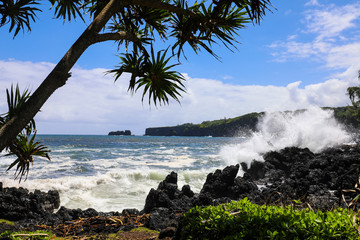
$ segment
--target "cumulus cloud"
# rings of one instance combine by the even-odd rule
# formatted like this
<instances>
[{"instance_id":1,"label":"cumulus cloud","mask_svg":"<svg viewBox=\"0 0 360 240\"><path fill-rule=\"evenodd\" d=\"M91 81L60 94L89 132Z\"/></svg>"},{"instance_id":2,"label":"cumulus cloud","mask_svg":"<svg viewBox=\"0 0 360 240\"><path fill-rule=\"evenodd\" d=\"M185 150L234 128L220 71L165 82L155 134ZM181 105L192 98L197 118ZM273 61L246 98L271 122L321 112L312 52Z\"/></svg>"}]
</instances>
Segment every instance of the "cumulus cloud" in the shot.
<instances>
[{"instance_id":1,"label":"cumulus cloud","mask_svg":"<svg viewBox=\"0 0 360 240\"><path fill-rule=\"evenodd\" d=\"M141 103L141 93L132 95L127 92L128 82L127 76L121 77L116 83L111 75L105 75L106 69L83 69L76 66L72 71L72 76L66 85L54 93L36 117L39 133L76 134L107 134L108 131L130 129L136 134L144 134L146 127L174 125L185 123L199 123L205 120L212 120L233 117L256 111L292 110L309 107L310 105L325 106L344 106L350 102L345 94L347 87L356 83L356 70L352 71L333 79L320 83L301 87L301 82L290 83L286 86L276 86L244 85L228 84L216 79L193 78L185 73L187 92L181 100L181 105L173 101L169 106L149 107L146 102ZM28 87L33 90L37 87L54 66L50 63L42 63L13 61L0 61L0 89L3 89L3 94L0 93L0 112L6 112L5 89L13 83L19 83L22 88Z\"/></svg>"}]
</instances>

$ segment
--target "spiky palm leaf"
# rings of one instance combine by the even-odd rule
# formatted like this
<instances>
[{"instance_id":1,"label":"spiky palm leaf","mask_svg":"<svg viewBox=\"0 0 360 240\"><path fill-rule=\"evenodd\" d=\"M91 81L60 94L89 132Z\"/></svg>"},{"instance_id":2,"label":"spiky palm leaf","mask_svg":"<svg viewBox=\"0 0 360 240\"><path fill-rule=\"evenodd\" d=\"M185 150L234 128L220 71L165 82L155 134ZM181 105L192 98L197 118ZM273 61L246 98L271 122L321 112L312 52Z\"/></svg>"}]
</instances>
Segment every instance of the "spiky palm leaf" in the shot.
<instances>
[{"instance_id":1,"label":"spiky palm leaf","mask_svg":"<svg viewBox=\"0 0 360 240\"><path fill-rule=\"evenodd\" d=\"M347 90L347 94L348 94L353 106L355 107L359 107L360 105L360 87L349 87Z\"/></svg>"},{"instance_id":2,"label":"spiky palm leaf","mask_svg":"<svg viewBox=\"0 0 360 240\"><path fill-rule=\"evenodd\" d=\"M173 52L177 52L178 59L183 52L183 48L186 43L190 45L196 54L202 48L218 59L220 58L211 50L213 44L220 42L224 44L224 46L231 50L231 46L236 49L234 43L237 43L236 36L238 35L237 30L244 28L246 23L248 23L250 19L246 15L245 7L239 8L234 7L230 8L226 5L219 6L214 4L213 3L207 6L203 3L188 8L198 15L194 16L188 16L181 14L173 14L172 21L173 29L171 33L171 36L177 39L172 48ZM187 7L183 0L178 1L178 6L183 8Z\"/></svg>"},{"instance_id":3,"label":"spiky palm leaf","mask_svg":"<svg viewBox=\"0 0 360 240\"><path fill-rule=\"evenodd\" d=\"M35 5L40 4L33 0L0 0L0 27L8 23L10 23L9 33L15 28L14 38L18 34L20 30L25 31L25 28L31 32L30 22L35 20L36 15L35 11L42 11L34 6Z\"/></svg>"},{"instance_id":4,"label":"spiky palm leaf","mask_svg":"<svg viewBox=\"0 0 360 240\"><path fill-rule=\"evenodd\" d=\"M182 82L186 79L179 73L171 70L174 67L179 64L167 65L172 57L166 58L167 50L163 51L160 51L155 55L153 48L151 48L151 56L150 58L140 55L136 52L132 52L131 54L124 54L120 56L121 64L118 68L110 71L107 73L113 73L115 77L115 81L125 72L130 73L131 75L128 91L134 92L138 91L143 86L142 102L144 99L147 93L149 97L149 105L153 101L155 105L164 103L165 104L169 104L169 97L179 102L179 97L181 96L181 92L185 92L185 87Z\"/></svg>"},{"instance_id":5,"label":"spiky palm leaf","mask_svg":"<svg viewBox=\"0 0 360 240\"><path fill-rule=\"evenodd\" d=\"M179 64L167 65L171 58L172 57L166 58L167 50L157 52L156 56L155 56L153 48L151 48L151 60L145 63L145 70L144 75L139 78L136 82L137 87L135 91L136 91L143 86L142 102L146 94L148 94L149 100L149 106L152 99L156 107L158 101L161 106L162 103L167 104L169 103L169 96L178 102L180 102L178 97L181 97L181 92L185 92L185 87L182 82L185 80L181 74L176 71L169 70Z\"/></svg>"},{"instance_id":6,"label":"spiky palm leaf","mask_svg":"<svg viewBox=\"0 0 360 240\"><path fill-rule=\"evenodd\" d=\"M36 131L31 138L29 135L19 134L15 140L8 148L9 152L6 156L16 155L16 160L8 167L7 172L15 166L16 166L15 179L19 177L19 183L22 179L26 175L25 180L26 180L29 172L30 164L33 164L33 157L35 156L44 157L50 160L49 154L50 150L39 142L35 142Z\"/></svg>"},{"instance_id":7,"label":"spiky palm leaf","mask_svg":"<svg viewBox=\"0 0 360 240\"><path fill-rule=\"evenodd\" d=\"M357 108L360 107L360 87L351 87L347 88L347 94L348 94L353 106ZM358 72L358 79L360 82L360 69Z\"/></svg>"},{"instance_id":8,"label":"spiky palm leaf","mask_svg":"<svg viewBox=\"0 0 360 240\"><path fill-rule=\"evenodd\" d=\"M127 53L119 56L122 64L117 68L113 70L108 71L107 73L113 73L115 77L115 81L117 81L121 76L124 72L130 73L131 74L128 91L129 91L134 94L135 90L136 78L143 74L144 70L143 71L145 57L143 56L144 55L140 56L134 50L131 54Z\"/></svg>"},{"instance_id":9,"label":"spiky palm leaf","mask_svg":"<svg viewBox=\"0 0 360 240\"><path fill-rule=\"evenodd\" d=\"M15 89L13 85L12 84L11 88L6 90L7 96L8 112L4 114L1 115L0 122L0 126L4 124L10 119L14 116L16 116L21 110L21 108L26 101L27 101L30 96L30 92L27 90L21 93L18 85L16 85ZM36 127L34 119L33 119L26 125L25 130L28 135L32 134L31 133Z\"/></svg>"},{"instance_id":10,"label":"spiky palm leaf","mask_svg":"<svg viewBox=\"0 0 360 240\"><path fill-rule=\"evenodd\" d=\"M73 17L75 20L77 15L84 21L81 10L80 10L82 6L83 1L81 0L49 0L53 6L51 7L55 7L55 17L57 18L61 18L65 21L67 17L69 23Z\"/></svg>"},{"instance_id":11,"label":"spiky palm leaf","mask_svg":"<svg viewBox=\"0 0 360 240\"><path fill-rule=\"evenodd\" d=\"M8 145L5 149L9 152L6 156L16 155L16 160L8 167L7 171L11 169L16 165L15 179L19 177L19 183L22 179L24 175L27 178L30 166L30 163L33 163L33 156L47 157L50 161L50 158L48 154L50 151L44 146L39 142L35 142L36 128L34 119L32 119L26 126L22 132L18 134L17 138ZM24 104L30 96L29 90L25 90L25 91L21 93L18 85L14 88L13 84L11 88L6 90L7 96L8 112L4 114L0 115L0 127L4 124L19 113ZM34 134L31 136L32 132Z\"/></svg>"},{"instance_id":12,"label":"spiky palm leaf","mask_svg":"<svg viewBox=\"0 0 360 240\"><path fill-rule=\"evenodd\" d=\"M171 14L165 10L146 7L142 7L136 6L134 9L134 20L135 18L137 24L143 26L145 35L149 35L153 38L155 38L154 31L156 31L159 36L164 39L166 39L166 31L168 28L166 24L171 16Z\"/></svg>"},{"instance_id":13,"label":"spiky palm leaf","mask_svg":"<svg viewBox=\"0 0 360 240\"><path fill-rule=\"evenodd\" d=\"M89 14L95 18L103 9L109 1L110 0L88 0L84 3L83 7Z\"/></svg>"}]
</instances>

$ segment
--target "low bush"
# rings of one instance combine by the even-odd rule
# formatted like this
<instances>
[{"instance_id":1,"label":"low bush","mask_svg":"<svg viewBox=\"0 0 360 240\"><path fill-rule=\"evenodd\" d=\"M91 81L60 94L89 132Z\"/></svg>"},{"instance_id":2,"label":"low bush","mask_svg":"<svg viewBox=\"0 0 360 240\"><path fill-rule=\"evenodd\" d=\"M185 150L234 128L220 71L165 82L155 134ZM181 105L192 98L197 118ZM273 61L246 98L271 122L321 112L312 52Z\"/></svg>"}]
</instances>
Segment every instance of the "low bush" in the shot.
<instances>
[{"instance_id":1,"label":"low bush","mask_svg":"<svg viewBox=\"0 0 360 240\"><path fill-rule=\"evenodd\" d=\"M332 211L328 211L324 212L320 211L315 212L308 209L297 210L290 206L285 207L260 205L253 204L246 198L237 202L233 202L217 206L202 207L196 207L187 212L183 217L180 223L178 234L180 239L360 239L349 218L348 210L339 208Z\"/></svg>"}]
</instances>

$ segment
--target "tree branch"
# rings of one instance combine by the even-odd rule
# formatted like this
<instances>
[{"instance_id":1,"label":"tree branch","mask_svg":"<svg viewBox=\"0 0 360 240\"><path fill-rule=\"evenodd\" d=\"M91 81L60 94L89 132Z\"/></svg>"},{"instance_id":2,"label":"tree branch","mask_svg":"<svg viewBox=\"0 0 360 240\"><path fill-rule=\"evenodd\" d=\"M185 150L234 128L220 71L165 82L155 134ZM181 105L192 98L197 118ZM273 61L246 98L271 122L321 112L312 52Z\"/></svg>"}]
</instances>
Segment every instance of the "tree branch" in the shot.
<instances>
[{"instance_id":1,"label":"tree branch","mask_svg":"<svg viewBox=\"0 0 360 240\"><path fill-rule=\"evenodd\" d=\"M171 4L165 3L161 1L157 0L124 0L126 1L121 1L121 6L135 5L153 8L157 9L161 9L166 10L173 13L186 15L196 17L197 15L196 13L190 10L175 6Z\"/></svg>"},{"instance_id":2,"label":"tree branch","mask_svg":"<svg viewBox=\"0 0 360 240\"><path fill-rule=\"evenodd\" d=\"M120 32L113 33L109 33L99 34L95 35L93 40L95 44L96 43L112 40L115 41L123 40L126 40L134 42L139 42L139 39L134 35L130 33L124 31L120 31Z\"/></svg>"}]
</instances>

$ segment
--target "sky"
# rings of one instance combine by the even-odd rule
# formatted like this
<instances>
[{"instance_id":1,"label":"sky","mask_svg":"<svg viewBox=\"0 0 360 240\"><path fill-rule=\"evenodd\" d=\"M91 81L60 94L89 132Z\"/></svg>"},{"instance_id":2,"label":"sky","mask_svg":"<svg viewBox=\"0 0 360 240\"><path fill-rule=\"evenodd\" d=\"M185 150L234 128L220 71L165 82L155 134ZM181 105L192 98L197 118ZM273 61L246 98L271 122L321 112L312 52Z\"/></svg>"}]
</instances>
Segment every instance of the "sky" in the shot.
<instances>
[{"instance_id":1,"label":"sky","mask_svg":"<svg viewBox=\"0 0 360 240\"><path fill-rule=\"evenodd\" d=\"M360 68L360 2L355 0L279 0L273 2L272 12L267 13L260 25L249 24L239 31L237 50L232 52L221 45L214 46L214 50L221 58L220 62L203 50L197 55L190 51L186 51L187 59L181 58L181 65L175 68L185 76L187 93L180 98L181 104L171 100L169 105L149 106L147 101L141 102L141 92L133 94L127 92L129 77L125 75L115 82L113 76L104 73L118 64L118 46L112 42L101 43L90 47L81 57L72 70L72 76L64 86L56 91L45 104L35 118L39 134L94 134L105 135L110 131L130 129L135 135L143 135L147 127L173 126L185 123L201 123L202 121L236 117L251 112L293 110L305 108L312 106L329 107L345 106L351 104L345 90L350 86L355 86L359 84L357 76ZM18 82L21 89L27 88L34 91L65 53L86 27L85 23L78 21L69 23L53 18L53 11L49 9L49 5L43 5L31 32L21 32L14 38L8 31L8 24L0 28L0 114L7 111L5 89ZM157 48L168 48L169 42L159 42Z\"/></svg>"}]
</instances>

